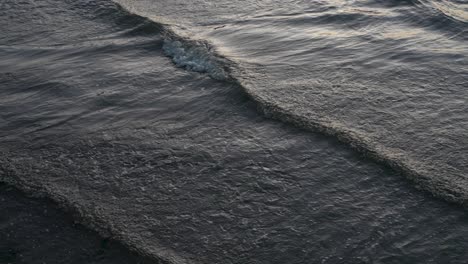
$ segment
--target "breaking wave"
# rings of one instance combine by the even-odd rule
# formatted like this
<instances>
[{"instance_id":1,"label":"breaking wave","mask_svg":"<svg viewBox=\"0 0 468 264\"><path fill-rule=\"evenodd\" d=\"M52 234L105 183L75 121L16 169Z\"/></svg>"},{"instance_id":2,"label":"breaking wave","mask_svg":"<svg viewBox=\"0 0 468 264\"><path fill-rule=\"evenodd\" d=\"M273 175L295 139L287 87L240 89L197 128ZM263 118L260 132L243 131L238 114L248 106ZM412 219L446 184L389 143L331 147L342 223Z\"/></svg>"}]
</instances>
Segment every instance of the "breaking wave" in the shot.
<instances>
[{"instance_id":1,"label":"breaking wave","mask_svg":"<svg viewBox=\"0 0 468 264\"><path fill-rule=\"evenodd\" d=\"M173 62L178 66L188 70L202 73L206 73L211 77L217 80L227 80L227 75L225 71L211 51L211 47L206 43L198 42L194 46L193 43L185 43L179 40L164 39L163 49L166 55L172 58Z\"/></svg>"},{"instance_id":2,"label":"breaking wave","mask_svg":"<svg viewBox=\"0 0 468 264\"><path fill-rule=\"evenodd\" d=\"M281 106L272 99L255 92L255 77L251 78L240 65L218 53L213 45L205 40L195 40L176 34L171 25L133 13L131 8L127 8L120 3L116 3L118 7L132 15L145 19L159 28L163 28L162 35L164 39L163 48L166 55L171 58L176 66L192 71L206 74L216 80L224 81L238 85L257 105L257 109L266 117L294 125L294 126L334 137L365 156L404 175L408 179L415 183L417 188L430 192L434 196L463 205L468 204L468 193L464 185L456 180L452 181L442 177L437 177L426 171L419 166L412 166L419 163L418 162L393 151L369 139L364 135L335 120L330 120L326 117L314 118L298 114Z\"/></svg>"}]
</instances>

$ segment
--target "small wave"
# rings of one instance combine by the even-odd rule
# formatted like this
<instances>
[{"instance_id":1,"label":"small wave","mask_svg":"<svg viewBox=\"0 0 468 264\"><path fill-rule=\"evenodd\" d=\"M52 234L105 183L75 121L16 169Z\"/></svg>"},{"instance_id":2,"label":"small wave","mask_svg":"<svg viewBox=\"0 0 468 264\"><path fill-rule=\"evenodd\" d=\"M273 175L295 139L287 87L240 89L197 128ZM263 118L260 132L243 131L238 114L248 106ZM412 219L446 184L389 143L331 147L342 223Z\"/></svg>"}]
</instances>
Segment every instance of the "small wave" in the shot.
<instances>
[{"instance_id":1,"label":"small wave","mask_svg":"<svg viewBox=\"0 0 468 264\"><path fill-rule=\"evenodd\" d=\"M163 49L166 55L170 57L177 66L196 72L206 73L214 79L232 82L239 86L252 101L256 103L259 111L269 118L275 119L307 130L317 132L334 137L365 156L402 174L415 183L417 187L429 192L438 197L450 202L454 202L463 205L468 205L468 191L463 186L444 178L435 177L430 173L411 166L414 162L385 148L377 143L366 139L366 136L359 133L336 122L327 119L315 120L295 113L277 104L254 91L255 83L250 82L255 79L244 75L244 70L241 66L222 56L206 41L197 41L182 37L174 32L170 26L134 13L117 3L119 7L136 16L144 18L151 22L156 26L164 28L162 33L164 40ZM230 72L234 73L233 77Z\"/></svg>"},{"instance_id":2,"label":"small wave","mask_svg":"<svg viewBox=\"0 0 468 264\"><path fill-rule=\"evenodd\" d=\"M163 38L163 44L162 49L166 56L170 57L176 66L191 71L208 74L212 78L216 80L226 80L230 78L227 72L227 67L225 67L227 60L219 56L212 45L207 40L195 40L188 38L176 33L177 32L173 26L157 20L143 16L137 13L131 4L123 4L115 0L111 0L119 10L119 15L124 17L123 21L132 28L125 34L155 34Z\"/></svg>"},{"instance_id":3,"label":"small wave","mask_svg":"<svg viewBox=\"0 0 468 264\"><path fill-rule=\"evenodd\" d=\"M182 41L169 39L164 39L163 49L166 55L172 58L173 62L179 67L182 67L188 70L202 73L206 73L211 77L217 80L227 80L227 74L223 68L217 61L217 58L213 54L212 49L208 43L200 42L183 43Z\"/></svg>"}]
</instances>

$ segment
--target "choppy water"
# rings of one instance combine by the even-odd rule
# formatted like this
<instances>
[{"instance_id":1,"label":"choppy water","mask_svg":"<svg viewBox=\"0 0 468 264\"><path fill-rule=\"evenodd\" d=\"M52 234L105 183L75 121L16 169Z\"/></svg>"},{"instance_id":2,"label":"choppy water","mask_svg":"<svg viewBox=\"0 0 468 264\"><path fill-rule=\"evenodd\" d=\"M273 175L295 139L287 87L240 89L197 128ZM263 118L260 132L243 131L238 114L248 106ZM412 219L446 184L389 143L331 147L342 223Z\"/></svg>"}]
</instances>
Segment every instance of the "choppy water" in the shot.
<instances>
[{"instance_id":1,"label":"choppy water","mask_svg":"<svg viewBox=\"0 0 468 264\"><path fill-rule=\"evenodd\" d=\"M0 2L0 105L1 179L49 196L80 212L92 227L148 255L176 263L465 263L468 227L466 210L430 196L429 192L447 200L466 204L468 142L465 134L468 125L467 104L467 5L462 1L241 1L118 1L120 6L109 0L87 1L6 1Z\"/></svg>"}]
</instances>

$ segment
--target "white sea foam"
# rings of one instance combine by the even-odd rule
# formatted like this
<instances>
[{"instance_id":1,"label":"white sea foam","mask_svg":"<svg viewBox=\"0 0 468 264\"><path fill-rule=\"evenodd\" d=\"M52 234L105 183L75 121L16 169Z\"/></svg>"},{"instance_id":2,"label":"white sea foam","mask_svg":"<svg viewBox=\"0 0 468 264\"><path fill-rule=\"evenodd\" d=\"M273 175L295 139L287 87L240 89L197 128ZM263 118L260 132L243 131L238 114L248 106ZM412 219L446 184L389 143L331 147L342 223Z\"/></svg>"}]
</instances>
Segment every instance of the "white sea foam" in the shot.
<instances>
[{"instance_id":1,"label":"white sea foam","mask_svg":"<svg viewBox=\"0 0 468 264\"><path fill-rule=\"evenodd\" d=\"M224 80L227 78L227 74L217 60L217 59L210 50L209 46L204 43L195 42L189 44L176 40L164 40L163 49L166 55L170 57L178 67L182 67L188 70L197 72L206 73L213 78L219 80Z\"/></svg>"}]
</instances>

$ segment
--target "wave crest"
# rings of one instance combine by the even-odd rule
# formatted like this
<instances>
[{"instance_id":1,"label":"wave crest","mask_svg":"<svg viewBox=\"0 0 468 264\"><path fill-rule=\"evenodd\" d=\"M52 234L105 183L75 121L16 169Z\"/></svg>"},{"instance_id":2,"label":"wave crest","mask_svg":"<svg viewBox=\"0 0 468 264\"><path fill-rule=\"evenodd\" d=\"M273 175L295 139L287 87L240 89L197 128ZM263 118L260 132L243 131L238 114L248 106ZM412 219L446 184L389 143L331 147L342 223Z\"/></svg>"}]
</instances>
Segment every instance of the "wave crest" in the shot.
<instances>
[{"instance_id":1,"label":"wave crest","mask_svg":"<svg viewBox=\"0 0 468 264\"><path fill-rule=\"evenodd\" d=\"M366 138L366 135L361 134L341 124L337 121L330 120L326 117L312 117L302 115L296 111L277 103L266 94L262 93L255 89L258 79L263 77L257 75L251 76L245 68L238 62L232 61L218 53L214 47L204 40L194 40L176 33L171 26L159 21L132 12L123 5L116 3L119 7L133 15L143 18L156 26L161 27L164 40L163 49L166 55L170 57L177 66L196 72L206 73L214 79L235 83L257 105L257 109L266 117L290 124L307 130L321 133L338 139L363 155L400 173L413 182L419 188L447 201L457 203L465 206L468 205L468 185L466 180L454 180L436 175L428 169L403 155L396 152Z\"/></svg>"},{"instance_id":2,"label":"wave crest","mask_svg":"<svg viewBox=\"0 0 468 264\"><path fill-rule=\"evenodd\" d=\"M206 73L211 77L217 80L227 80L227 74L223 68L218 62L211 49L212 49L209 44L203 42L199 42L183 43L182 41L169 39L164 39L163 50L166 55L172 58L173 62L179 67L182 67L188 70L202 73Z\"/></svg>"}]
</instances>

